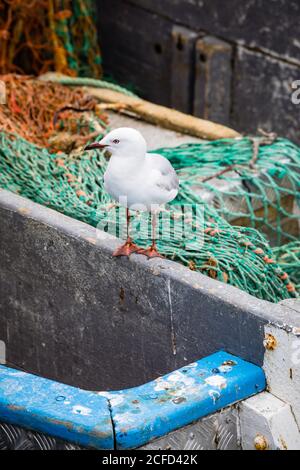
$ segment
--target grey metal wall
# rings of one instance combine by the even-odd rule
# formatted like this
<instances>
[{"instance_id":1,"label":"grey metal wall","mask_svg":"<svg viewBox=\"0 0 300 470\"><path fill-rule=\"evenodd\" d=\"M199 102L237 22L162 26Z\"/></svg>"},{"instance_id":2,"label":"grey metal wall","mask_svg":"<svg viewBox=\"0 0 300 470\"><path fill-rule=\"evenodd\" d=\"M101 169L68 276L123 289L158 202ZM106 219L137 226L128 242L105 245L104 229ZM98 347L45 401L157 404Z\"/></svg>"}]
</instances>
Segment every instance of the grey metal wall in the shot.
<instances>
[{"instance_id":1,"label":"grey metal wall","mask_svg":"<svg viewBox=\"0 0 300 470\"><path fill-rule=\"evenodd\" d=\"M261 0L188 0L102 0L96 3L98 11L98 22L103 53L105 71L123 84L132 84L141 95L150 100L180 109L184 111L229 125L244 133L254 133L259 127L275 132L299 142L298 123L300 106L292 103L292 82L300 78L300 49L299 32L300 2L296 0L272 0L268 2Z\"/></svg>"}]
</instances>

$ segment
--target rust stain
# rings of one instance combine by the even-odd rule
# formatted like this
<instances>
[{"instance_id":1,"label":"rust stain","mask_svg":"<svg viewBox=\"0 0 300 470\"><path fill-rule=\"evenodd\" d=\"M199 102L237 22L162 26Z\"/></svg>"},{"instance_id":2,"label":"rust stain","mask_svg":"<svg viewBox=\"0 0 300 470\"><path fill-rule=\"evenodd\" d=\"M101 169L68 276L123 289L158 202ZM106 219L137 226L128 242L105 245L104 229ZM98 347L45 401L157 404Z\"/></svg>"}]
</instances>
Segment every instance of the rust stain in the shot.
<instances>
[{"instance_id":1,"label":"rust stain","mask_svg":"<svg viewBox=\"0 0 300 470\"><path fill-rule=\"evenodd\" d=\"M98 241L94 238L90 237L87 237L84 239L90 243L94 244L94 246L97 242Z\"/></svg>"},{"instance_id":2,"label":"rust stain","mask_svg":"<svg viewBox=\"0 0 300 470\"><path fill-rule=\"evenodd\" d=\"M222 366L226 366L226 365L230 366L234 366L238 364L234 361L232 360L226 360L228 361L224 361L222 364Z\"/></svg>"},{"instance_id":3,"label":"rust stain","mask_svg":"<svg viewBox=\"0 0 300 470\"><path fill-rule=\"evenodd\" d=\"M288 450L287 444L286 443L282 436L280 436L279 439L281 443L283 451L284 450Z\"/></svg>"},{"instance_id":4,"label":"rust stain","mask_svg":"<svg viewBox=\"0 0 300 470\"><path fill-rule=\"evenodd\" d=\"M27 215L31 212L30 211L28 208L24 207L20 207L18 210L19 213L23 215Z\"/></svg>"},{"instance_id":5,"label":"rust stain","mask_svg":"<svg viewBox=\"0 0 300 470\"><path fill-rule=\"evenodd\" d=\"M25 410L25 407L23 406L16 405L10 404L12 405L8 405L8 409L12 410L13 411L21 411Z\"/></svg>"},{"instance_id":6,"label":"rust stain","mask_svg":"<svg viewBox=\"0 0 300 470\"><path fill-rule=\"evenodd\" d=\"M265 349L270 350L275 350L277 346L277 341L275 337L271 334L266 334L263 342Z\"/></svg>"},{"instance_id":7,"label":"rust stain","mask_svg":"<svg viewBox=\"0 0 300 470\"><path fill-rule=\"evenodd\" d=\"M123 302L125 297L125 293L124 288L121 287L120 290L119 297L121 302Z\"/></svg>"},{"instance_id":8,"label":"rust stain","mask_svg":"<svg viewBox=\"0 0 300 470\"><path fill-rule=\"evenodd\" d=\"M258 434L257 435L254 439L254 446L256 450L261 450L259 451L267 450L268 448L268 442L264 435Z\"/></svg>"}]
</instances>

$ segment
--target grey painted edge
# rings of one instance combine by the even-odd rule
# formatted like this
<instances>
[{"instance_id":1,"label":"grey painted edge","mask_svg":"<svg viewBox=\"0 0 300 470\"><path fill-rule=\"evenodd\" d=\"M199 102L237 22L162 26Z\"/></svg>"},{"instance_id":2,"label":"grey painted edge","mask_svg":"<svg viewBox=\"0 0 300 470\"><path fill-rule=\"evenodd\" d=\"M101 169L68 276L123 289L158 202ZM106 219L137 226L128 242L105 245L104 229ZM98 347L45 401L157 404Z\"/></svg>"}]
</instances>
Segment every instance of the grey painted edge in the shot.
<instances>
[{"instance_id":1,"label":"grey painted edge","mask_svg":"<svg viewBox=\"0 0 300 470\"><path fill-rule=\"evenodd\" d=\"M128 261L139 265L144 269L171 280L179 282L200 290L209 297L213 297L220 302L231 305L239 309L243 310L268 323L274 324L278 327L291 331L295 328L300 327L300 316L295 314L295 311L282 304L275 304L256 298L237 288L210 278L200 273L192 271L179 263L163 259L156 259L148 260L143 256L133 254ZM97 246L111 255L120 242L117 238L95 228L85 223L69 217L6 190L0 189L0 206L13 212L21 214L25 218L33 219L64 233L69 236Z\"/></svg>"}]
</instances>

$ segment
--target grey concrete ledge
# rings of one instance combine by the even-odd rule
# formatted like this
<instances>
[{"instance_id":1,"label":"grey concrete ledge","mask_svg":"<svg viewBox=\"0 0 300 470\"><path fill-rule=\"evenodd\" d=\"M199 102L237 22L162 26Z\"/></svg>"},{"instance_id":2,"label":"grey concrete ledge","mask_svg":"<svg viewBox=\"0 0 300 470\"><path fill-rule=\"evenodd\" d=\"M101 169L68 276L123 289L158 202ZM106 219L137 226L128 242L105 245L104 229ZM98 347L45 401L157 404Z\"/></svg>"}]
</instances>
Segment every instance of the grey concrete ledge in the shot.
<instances>
[{"instance_id":1,"label":"grey concrete ledge","mask_svg":"<svg viewBox=\"0 0 300 470\"><path fill-rule=\"evenodd\" d=\"M291 308L257 299L237 289L190 270L175 262L155 259L149 261L143 256L134 255L129 259L112 258L112 253L120 241L90 226L4 190L0 190L0 339L7 344L7 362L44 376L88 389L118 389L138 385L221 349L261 366L263 359L263 333L265 323L272 323L293 332L300 326L299 314Z\"/></svg>"}]
</instances>

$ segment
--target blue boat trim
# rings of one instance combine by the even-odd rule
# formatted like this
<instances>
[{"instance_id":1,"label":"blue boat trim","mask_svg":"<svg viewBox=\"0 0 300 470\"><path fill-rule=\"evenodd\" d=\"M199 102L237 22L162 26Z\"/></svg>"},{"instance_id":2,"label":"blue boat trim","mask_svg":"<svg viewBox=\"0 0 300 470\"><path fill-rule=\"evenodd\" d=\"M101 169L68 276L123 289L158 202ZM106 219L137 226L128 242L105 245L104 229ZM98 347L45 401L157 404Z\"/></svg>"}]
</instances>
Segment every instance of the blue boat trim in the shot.
<instances>
[{"instance_id":1,"label":"blue boat trim","mask_svg":"<svg viewBox=\"0 0 300 470\"><path fill-rule=\"evenodd\" d=\"M141 386L125 390L109 392L90 392L2 366L0 366L0 420L39 431L86 446L102 449L123 449L136 448L156 438L164 435L218 410L264 390L266 385L264 373L261 368L228 353L221 351Z\"/></svg>"},{"instance_id":2,"label":"blue boat trim","mask_svg":"<svg viewBox=\"0 0 300 470\"><path fill-rule=\"evenodd\" d=\"M114 437L108 400L94 393L13 369L0 366L0 420L44 433L85 446L103 449L114 449Z\"/></svg>"},{"instance_id":3,"label":"blue boat trim","mask_svg":"<svg viewBox=\"0 0 300 470\"><path fill-rule=\"evenodd\" d=\"M110 400L115 432L117 449L125 449L138 447L153 439L159 437L227 406L264 390L266 385L264 372L261 368L230 354L221 351L182 368L160 378L139 387L122 391L108 393L104 392L101 394Z\"/></svg>"}]
</instances>

